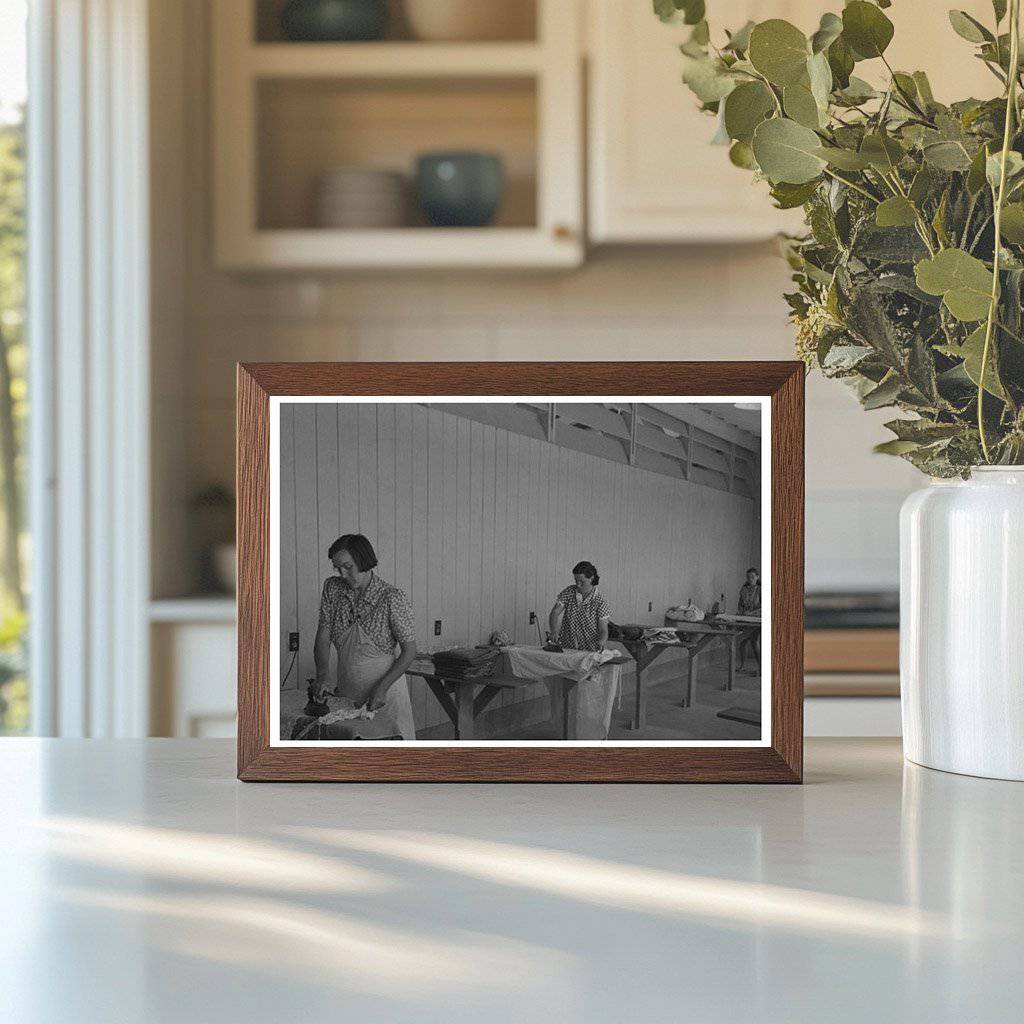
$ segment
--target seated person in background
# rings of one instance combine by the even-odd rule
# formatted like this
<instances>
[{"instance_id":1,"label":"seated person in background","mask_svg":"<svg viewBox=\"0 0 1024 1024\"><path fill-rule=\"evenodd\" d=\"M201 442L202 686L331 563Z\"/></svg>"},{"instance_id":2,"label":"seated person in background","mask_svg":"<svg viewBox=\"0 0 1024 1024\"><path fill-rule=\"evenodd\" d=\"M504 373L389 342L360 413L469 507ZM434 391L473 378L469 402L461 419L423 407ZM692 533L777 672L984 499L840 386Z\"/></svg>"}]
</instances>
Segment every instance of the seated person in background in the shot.
<instances>
[{"instance_id":1,"label":"seated person in background","mask_svg":"<svg viewBox=\"0 0 1024 1024\"><path fill-rule=\"evenodd\" d=\"M759 578L759 571L755 568L749 568L746 573L746 583L741 587L738 605L738 614L745 616L761 616L761 590ZM760 634L749 636L741 642L739 647L740 663L739 669L743 670L748 648L753 653L758 665L760 665Z\"/></svg>"},{"instance_id":2,"label":"seated person in background","mask_svg":"<svg viewBox=\"0 0 1024 1024\"><path fill-rule=\"evenodd\" d=\"M590 561L580 561L572 569L575 583L559 593L549 615L549 640L566 648L589 651L603 650L608 640L610 611L604 597L598 591L599 576L596 568Z\"/></svg>"},{"instance_id":3,"label":"seated person in background","mask_svg":"<svg viewBox=\"0 0 1024 1024\"><path fill-rule=\"evenodd\" d=\"M761 616L761 589L759 579L759 571L755 568L749 568L746 573L746 583L741 587L738 606L738 614L748 616Z\"/></svg>"}]
</instances>

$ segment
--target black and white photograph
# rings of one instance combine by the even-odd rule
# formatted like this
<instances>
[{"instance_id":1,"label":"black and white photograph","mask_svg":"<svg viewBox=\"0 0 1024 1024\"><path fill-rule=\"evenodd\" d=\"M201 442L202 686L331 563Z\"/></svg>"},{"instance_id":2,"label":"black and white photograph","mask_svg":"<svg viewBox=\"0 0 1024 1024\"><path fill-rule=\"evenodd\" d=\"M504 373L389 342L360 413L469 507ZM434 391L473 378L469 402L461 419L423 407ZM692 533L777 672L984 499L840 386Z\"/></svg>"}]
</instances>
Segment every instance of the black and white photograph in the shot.
<instances>
[{"instance_id":1,"label":"black and white photograph","mask_svg":"<svg viewBox=\"0 0 1024 1024\"><path fill-rule=\"evenodd\" d=\"M770 734L770 545L765 532L770 521L769 402L757 397L653 398L352 398L275 397L271 403L271 663L279 674L270 696L272 746L372 744L759 746Z\"/></svg>"}]
</instances>

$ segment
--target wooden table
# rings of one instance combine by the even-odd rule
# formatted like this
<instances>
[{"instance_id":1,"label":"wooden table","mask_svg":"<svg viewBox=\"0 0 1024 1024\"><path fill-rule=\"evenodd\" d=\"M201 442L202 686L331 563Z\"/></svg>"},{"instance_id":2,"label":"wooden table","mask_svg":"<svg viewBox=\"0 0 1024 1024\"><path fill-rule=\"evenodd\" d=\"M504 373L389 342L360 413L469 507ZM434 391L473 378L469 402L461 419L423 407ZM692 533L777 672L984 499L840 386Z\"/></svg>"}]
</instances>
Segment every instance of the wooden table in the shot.
<instances>
[{"instance_id":1,"label":"wooden table","mask_svg":"<svg viewBox=\"0 0 1024 1024\"><path fill-rule=\"evenodd\" d=\"M541 683L560 682L562 690L561 713L561 734L563 739L569 739L571 711L571 695L578 681L566 676L555 674L543 677L522 677L509 674L497 674L485 677L464 679L445 675L425 668L409 668L405 674L423 678L454 726L457 740L471 740L475 738L475 721L502 689L514 689ZM603 663L600 667L625 663L627 658L619 657Z\"/></svg>"},{"instance_id":2,"label":"wooden table","mask_svg":"<svg viewBox=\"0 0 1024 1024\"><path fill-rule=\"evenodd\" d=\"M724 689L733 690L738 641L761 627L737 623L725 625L715 625L704 622L673 622L666 627L674 630L679 638L679 643L649 643L641 639L633 641L619 641L626 648L636 665L636 684L634 708L634 717L628 728L636 730L644 728L646 723L646 699L643 676L644 670L666 650L681 650L688 654L687 684L681 706L690 708L696 700L698 659L701 653L717 641L723 642L728 651L728 677ZM688 643L687 637L697 637Z\"/></svg>"}]
</instances>

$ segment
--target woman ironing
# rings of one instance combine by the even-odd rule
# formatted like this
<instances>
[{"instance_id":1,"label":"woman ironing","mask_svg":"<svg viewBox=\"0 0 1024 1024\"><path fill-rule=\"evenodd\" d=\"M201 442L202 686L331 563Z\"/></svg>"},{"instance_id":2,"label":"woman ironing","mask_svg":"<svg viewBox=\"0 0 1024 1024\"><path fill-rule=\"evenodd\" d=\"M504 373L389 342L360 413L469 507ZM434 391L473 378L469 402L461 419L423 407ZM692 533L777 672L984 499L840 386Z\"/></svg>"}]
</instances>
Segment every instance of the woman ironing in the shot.
<instances>
[{"instance_id":1,"label":"woman ironing","mask_svg":"<svg viewBox=\"0 0 1024 1024\"><path fill-rule=\"evenodd\" d=\"M406 593L382 580L372 570L379 564L371 542L362 534L350 534L339 537L330 547L327 554L338 574L324 581L314 652L316 675L315 689L318 700L340 697L339 706L366 709L375 713L373 718L359 718L316 727L316 718L299 718L292 738L297 738L312 726L314 735L305 738L342 739L416 738L411 703L405 673L417 653L412 611ZM337 679L333 688L328 680L331 646L337 651Z\"/></svg>"}]
</instances>

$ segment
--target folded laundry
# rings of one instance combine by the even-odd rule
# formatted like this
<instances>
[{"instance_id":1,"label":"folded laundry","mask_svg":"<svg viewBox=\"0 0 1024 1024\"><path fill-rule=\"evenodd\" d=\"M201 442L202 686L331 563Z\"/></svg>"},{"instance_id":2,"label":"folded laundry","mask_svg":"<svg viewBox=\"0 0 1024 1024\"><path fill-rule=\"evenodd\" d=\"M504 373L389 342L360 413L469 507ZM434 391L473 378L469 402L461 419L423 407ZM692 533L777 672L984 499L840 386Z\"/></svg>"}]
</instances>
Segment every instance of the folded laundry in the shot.
<instances>
[{"instance_id":1,"label":"folded laundry","mask_svg":"<svg viewBox=\"0 0 1024 1024\"><path fill-rule=\"evenodd\" d=\"M643 639L645 643L677 644L681 642L678 634L675 629L664 627L651 627L643 630Z\"/></svg>"},{"instance_id":2,"label":"folded laundry","mask_svg":"<svg viewBox=\"0 0 1024 1024\"><path fill-rule=\"evenodd\" d=\"M449 651L438 652L432 657L434 670L437 674L451 680L470 679L482 679L492 676L499 652L497 648L457 648Z\"/></svg>"},{"instance_id":3,"label":"folded laundry","mask_svg":"<svg viewBox=\"0 0 1024 1024\"><path fill-rule=\"evenodd\" d=\"M496 658L498 652L492 648L471 648L466 647L436 652L432 657L435 665L472 667L491 662Z\"/></svg>"}]
</instances>

